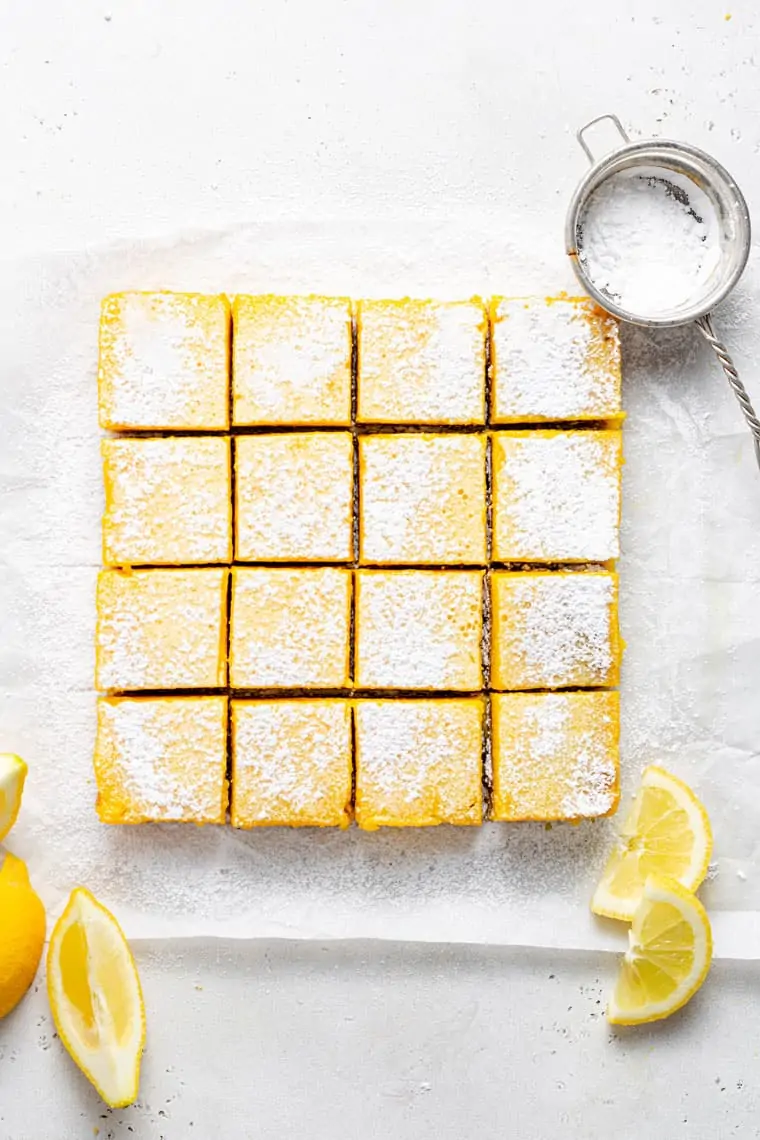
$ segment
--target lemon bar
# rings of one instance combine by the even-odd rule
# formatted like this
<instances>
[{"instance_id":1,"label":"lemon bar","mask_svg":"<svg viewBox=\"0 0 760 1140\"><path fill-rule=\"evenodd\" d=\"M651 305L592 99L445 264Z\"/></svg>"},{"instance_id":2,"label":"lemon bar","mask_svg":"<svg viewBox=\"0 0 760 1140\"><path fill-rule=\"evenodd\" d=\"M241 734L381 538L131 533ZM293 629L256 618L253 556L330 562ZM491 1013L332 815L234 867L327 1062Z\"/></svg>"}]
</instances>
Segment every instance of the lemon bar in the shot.
<instances>
[{"instance_id":1,"label":"lemon bar","mask_svg":"<svg viewBox=\"0 0 760 1140\"><path fill-rule=\"evenodd\" d=\"M614 560L619 553L622 448L620 430L551 431L538 429L502 432L493 434L493 557L498 562L577 563Z\"/></svg>"},{"instance_id":2,"label":"lemon bar","mask_svg":"<svg viewBox=\"0 0 760 1140\"><path fill-rule=\"evenodd\" d=\"M621 648L618 627L618 579L615 573L604 571L557 572L547 571L520 572L494 571L491 577L492 604L491 608L492 650L491 683L495 690L510 690L613 687L618 683Z\"/></svg>"},{"instance_id":3,"label":"lemon bar","mask_svg":"<svg viewBox=\"0 0 760 1140\"><path fill-rule=\"evenodd\" d=\"M230 685L234 688L341 688L348 685L350 652L351 570L329 568L235 568L232 572L232 597L230 643Z\"/></svg>"},{"instance_id":4,"label":"lemon bar","mask_svg":"<svg viewBox=\"0 0 760 1140\"><path fill-rule=\"evenodd\" d=\"M356 771L355 812L357 823L366 831L381 827L418 827L442 824L479 825L482 819L482 739L484 706L481 698L439 700L358 700L355 707L355 759Z\"/></svg>"},{"instance_id":5,"label":"lemon bar","mask_svg":"<svg viewBox=\"0 0 760 1140\"><path fill-rule=\"evenodd\" d=\"M227 568L196 568L192 569L106 570L99 575L97 593L96 688L104 690L181 689L222 687L226 684Z\"/></svg>"},{"instance_id":6,"label":"lemon bar","mask_svg":"<svg viewBox=\"0 0 760 1140\"><path fill-rule=\"evenodd\" d=\"M155 822L225 823L228 799L227 770L227 699L222 696L156 698L140 697L100 698L97 711L97 736L94 764L98 791L97 810L102 823L131 824Z\"/></svg>"},{"instance_id":7,"label":"lemon bar","mask_svg":"<svg viewBox=\"0 0 760 1140\"><path fill-rule=\"evenodd\" d=\"M361 301L357 310L358 377L357 416L360 423L394 424L483 424L485 420L485 392L487 319L485 308L480 300L449 302L404 299L395 301Z\"/></svg>"},{"instance_id":8,"label":"lemon bar","mask_svg":"<svg viewBox=\"0 0 760 1140\"><path fill-rule=\"evenodd\" d=\"M232 701L232 773L231 822L234 827L283 826L347 827L350 821L352 789L351 709L348 701L336 699Z\"/></svg>"},{"instance_id":9,"label":"lemon bar","mask_svg":"<svg viewBox=\"0 0 760 1140\"><path fill-rule=\"evenodd\" d=\"M350 561L353 557L353 441L350 432L310 432L239 436L235 442L235 484L236 492L235 547L237 561L306 561L315 562Z\"/></svg>"},{"instance_id":10,"label":"lemon bar","mask_svg":"<svg viewBox=\"0 0 760 1140\"><path fill-rule=\"evenodd\" d=\"M486 556L486 531L485 438L476 434L401 434L363 436L359 442L360 501L360 560L366 564L455 565L484 564Z\"/></svg>"},{"instance_id":11,"label":"lemon bar","mask_svg":"<svg viewBox=\"0 0 760 1140\"><path fill-rule=\"evenodd\" d=\"M481 650L483 571L393 570L359 570L356 579L356 686L360 688L474 691L482 686Z\"/></svg>"},{"instance_id":12,"label":"lemon bar","mask_svg":"<svg viewBox=\"0 0 760 1140\"><path fill-rule=\"evenodd\" d=\"M150 293L128 292L105 297L101 313L98 372L100 425L109 430L156 429L191 430L225 430L229 425L229 391L230 309L227 297L163 292Z\"/></svg>"},{"instance_id":13,"label":"lemon bar","mask_svg":"<svg viewBox=\"0 0 760 1140\"><path fill-rule=\"evenodd\" d=\"M504 821L571 821L608 815L616 810L619 798L619 697L617 692L577 691L566 693L523 693L495 694L492 698L493 780L492 819Z\"/></svg>"},{"instance_id":14,"label":"lemon bar","mask_svg":"<svg viewBox=\"0 0 760 1140\"><path fill-rule=\"evenodd\" d=\"M238 295L233 301L233 420L236 425L287 425L349 426L351 421L351 307L349 299L314 296L299 297Z\"/></svg>"},{"instance_id":15,"label":"lemon bar","mask_svg":"<svg viewBox=\"0 0 760 1140\"><path fill-rule=\"evenodd\" d=\"M228 437L183 437L106 439L101 442L104 470L106 507L103 522L103 560L106 565L186 565L230 562L232 555L230 445Z\"/></svg>"},{"instance_id":16,"label":"lemon bar","mask_svg":"<svg viewBox=\"0 0 760 1140\"><path fill-rule=\"evenodd\" d=\"M586 298L511 298L496 297L490 303L492 423L609 420L621 420L621 364L619 330L616 320Z\"/></svg>"}]
</instances>

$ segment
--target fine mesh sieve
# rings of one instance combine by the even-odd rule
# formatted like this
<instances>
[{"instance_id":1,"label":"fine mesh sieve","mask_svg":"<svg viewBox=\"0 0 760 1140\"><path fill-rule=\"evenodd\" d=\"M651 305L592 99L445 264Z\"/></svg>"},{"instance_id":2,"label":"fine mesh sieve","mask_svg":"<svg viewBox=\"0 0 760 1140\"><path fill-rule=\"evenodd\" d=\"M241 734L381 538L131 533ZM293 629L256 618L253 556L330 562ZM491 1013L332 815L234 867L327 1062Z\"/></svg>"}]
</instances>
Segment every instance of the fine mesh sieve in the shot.
<instances>
[{"instance_id":1,"label":"fine mesh sieve","mask_svg":"<svg viewBox=\"0 0 760 1140\"><path fill-rule=\"evenodd\" d=\"M566 249L581 285L600 306L621 320L649 327L670 327L693 322L715 351L738 401L754 439L756 457L760 466L760 422L729 353L714 331L711 311L734 287L745 268L751 245L751 226L746 200L730 174L711 156L688 144L659 139L630 141L617 116L607 113L590 121L577 132L577 138L592 165L574 192L568 211L565 229ZM694 293L686 298L674 298L672 306L656 311L643 311L647 306L626 307L625 299L592 275L584 249L584 240L589 208L597 191L623 172L640 172L644 179L653 168L678 176L681 185L672 189L682 205L691 212L687 192L681 188L685 181L709 200L715 215L717 242L716 260L705 280L696 283ZM585 140L586 130L605 120L612 122L624 143L597 161Z\"/></svg>"}]
</instances>

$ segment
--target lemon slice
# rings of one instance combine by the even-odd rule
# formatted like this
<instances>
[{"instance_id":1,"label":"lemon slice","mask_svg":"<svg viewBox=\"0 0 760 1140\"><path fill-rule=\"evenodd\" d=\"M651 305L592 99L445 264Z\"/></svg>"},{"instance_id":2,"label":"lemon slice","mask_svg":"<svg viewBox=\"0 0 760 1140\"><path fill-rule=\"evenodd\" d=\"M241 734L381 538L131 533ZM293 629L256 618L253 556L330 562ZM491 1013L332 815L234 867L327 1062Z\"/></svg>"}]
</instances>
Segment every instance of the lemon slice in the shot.
<instances>
[{"instance_id":1,"label":"lemon slice","mask_svg":"<svg viewBox=\"0 0 760 1140\"><path fill-rule=\"evenodd\" d=\"M135 963L124 935L115 918L84 887L74 890L52 933L47 960L48 995L53 1016L60 1038L75 1062L110 1107L123 1107L133 1102L138 1092L140 1064L145 1038L145 1013L140 983Z\"/></svg>"},{"instance_id":2,"label":"lemon slice","mask_svg":"<svg viewBox=\"0 0 760 1140\"><path fill-rule=\"evenodd\" d=\"M11 829L15 822L20 808L24 784L28 770L25 762L13 753L0 754L0 843L4 839Z\"/></svg>"},{"instance_id":3,"label":"lemon slice","mask_svg":"<svg viewBox=\"0 0 760 1140\"><path fill-rule=\"evenodd\" d=\"M708 816L703 806L686 784L661 768L652 765L645 769L640 787L592 900L591 909L596 914L630 922L642 896L644 882L650 873L673 878L688 890L694 891L704 879L712 852L712 835Z\"/></svg>"},{"instance_id":4,"label":"lemon slice","mask_svg":"<svg viewBox=\"0 0 760 1140\"><path fill-rule=\"evenodd\" d=\"M20 1001L33 982L43 950L46 926L45 913L41 900L31 887L27 870L23 861L7 853L0 867L0 1019L9 1013Z\"/></svg>"},{"instance_id":5,"label":"lemon slice","mask_svg":"<svg viewBox=\"0 0 760 1140\"><path fill-rule=\"evenodd\" d=\"M629 937L629 948L623 959L613 995L607 1011L609 1021L616 1024L633 1025L665 1018L683 1006L701 986L708 972L712 956L712 934L707 914L698 899L675 880L650 876L645 882L641 901L634 915Z\"/></svg>"}]
</instances>

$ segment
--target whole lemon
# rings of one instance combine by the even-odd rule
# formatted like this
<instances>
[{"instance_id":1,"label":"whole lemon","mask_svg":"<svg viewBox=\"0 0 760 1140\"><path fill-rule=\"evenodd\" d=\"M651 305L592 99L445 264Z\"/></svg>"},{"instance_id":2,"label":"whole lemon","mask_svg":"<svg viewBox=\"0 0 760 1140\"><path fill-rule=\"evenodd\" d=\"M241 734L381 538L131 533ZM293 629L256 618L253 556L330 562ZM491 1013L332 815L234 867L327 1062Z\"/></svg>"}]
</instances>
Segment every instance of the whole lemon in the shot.
<instances>
[{"instance_id":1,"label":"whole lemon","mask_svg":"<svg viewBox=\"0 0 760 1140\"><path fill-rule=\"evenodd\" d=\"M34 979L44 944L46 924L43 904L31 886L26 866L23 861L7 853L0 869L0 1019L4 1017L19 1003Z\"/></svg>"}]
</instances>

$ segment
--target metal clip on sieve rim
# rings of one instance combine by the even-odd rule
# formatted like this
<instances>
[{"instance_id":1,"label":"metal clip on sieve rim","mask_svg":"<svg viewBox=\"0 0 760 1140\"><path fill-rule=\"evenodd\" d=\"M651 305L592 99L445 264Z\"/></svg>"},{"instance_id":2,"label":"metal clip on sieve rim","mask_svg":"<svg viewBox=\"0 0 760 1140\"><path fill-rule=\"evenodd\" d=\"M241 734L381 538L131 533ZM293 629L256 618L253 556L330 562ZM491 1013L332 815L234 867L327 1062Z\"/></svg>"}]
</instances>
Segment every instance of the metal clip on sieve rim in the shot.
<instances>
[{"instance_id":1,"label":"metal clip on sieve rim","mask_svg":"<svg viewBox=\"0 0 760 1140\"><path fill-rule=\"evenodd\" d=\"M757 461L760 467L760 421L726 346L716 335L712 322L712 309L730 293L745 268L751 246L751 224L746 200L735 181L722 165L705 152L689 144L660 139L631 140L616 115L608 113L593 118L577 131L576 138L592 166L576 188L569 205L565 228L565 242L576 276L587 293L603 308L621 320L649 327L673 327L693 322L715 352L752 433ZM647 165L661 166L687 175L707 193L715 208L723 229L722 274L702 298L693 305L660 318L647 318L629 312L599 290L587 274L578 254L579 223L588 199L601 183L622 170ZM606 120L612 123L622 139L622 145L596 160L585 138L586 132L593 126Z\"/></svg>"}]
</instances>

